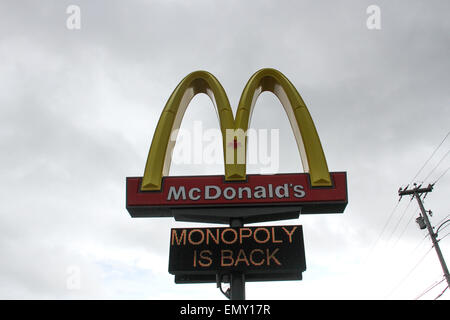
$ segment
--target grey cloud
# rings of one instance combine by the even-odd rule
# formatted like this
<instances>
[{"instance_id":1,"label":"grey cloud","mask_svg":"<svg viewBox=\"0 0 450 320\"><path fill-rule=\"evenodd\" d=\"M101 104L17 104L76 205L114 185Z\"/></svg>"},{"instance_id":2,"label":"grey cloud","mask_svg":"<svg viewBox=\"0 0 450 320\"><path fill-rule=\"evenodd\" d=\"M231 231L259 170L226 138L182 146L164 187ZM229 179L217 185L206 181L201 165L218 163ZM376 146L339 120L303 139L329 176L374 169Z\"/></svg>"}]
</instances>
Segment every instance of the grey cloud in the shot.
<instances>
[{"instance_id":1,"label":"grey cloud","mask_svg":"<svg viewBox=\"0 0 450 320\"><path fill-rule=\"evenodd\" d=\"M318 277L328 256L343 270L346 265L355 266L377 237L395 202L397 187L408 182L448 129L450 76L448 59L449 39L448 1L377 1L382 13L382 30L372 32L365 27L366 9L372 1L229 1L225 3L206 1L195 2L159 1L77 1L82 13L82 30L70 31L65 27L66 8L73 1L1 2L0 37L0 141L1 155L0 270L2 282L0 296L9 298L32 297L66 297L121 296L116 287L129 283L133 298L145 289L125 277L114 277L114 270L140 276L123 265L129 257L116 258L86 255L90 246L107 250L137 250L166 259L168 227L180 224L166 219L131 219L125 209L124 177L141 175L154 129L161 110L175 86L189 72L200 69L212 72L224 86L234 110L245 83L254 72L263 67L274 67L284 73L300 91L314 119L332 170L348 172L350 203L342 216L302 216L299 221L304 224L308 251L308 272ZM282 142L280 147L281 171L301 171L299 152L291 147L293 137L281 105L273 96L262 94L251 123L254 128L279 128ZM183 128L190 128L193 120L200 120L206 128L218 126L211 103L204 97L198 97L187 112ZM79 264L94 284L85 291L74 293L63 288L66 266L74 262ZM176 287L169 276L157 281L153 271L141 270L143 278L159 287L165 286L182 295L188 289ZM207 168L173 165L172 174L222 173L222 166ZM445 211L445 195L437 190L430 207ZM418 240L411 223L403 240L411 242ZM107 287L100 279L105 273L114 285ZM38 257L41 267L28 263L29 257ZM445 190L449 180L443 180L440 188ZM158 298L156 288L150 295Z\"/></svg>"}]
</instances>

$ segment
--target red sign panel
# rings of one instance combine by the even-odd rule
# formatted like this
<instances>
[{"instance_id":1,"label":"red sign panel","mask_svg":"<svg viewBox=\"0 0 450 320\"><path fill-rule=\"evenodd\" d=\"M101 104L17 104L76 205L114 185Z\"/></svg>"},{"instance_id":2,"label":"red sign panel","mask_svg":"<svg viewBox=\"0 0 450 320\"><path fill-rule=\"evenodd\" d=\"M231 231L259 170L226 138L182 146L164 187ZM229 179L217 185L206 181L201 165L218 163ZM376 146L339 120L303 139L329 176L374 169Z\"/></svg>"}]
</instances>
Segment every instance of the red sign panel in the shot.
<instances>
[{"instance_id":1,"label":"red sign panel","mask_svg":"<svg viewBox=\"0 0 450 320\"><path fill-rule=\"evenodd\" d=\"M338 213L343 212L347 202L346 172L330 172L333 183L332 187L310 187L309 174L305 173L266 175L247 175L247 181L226 182L223 175L205 176L164 177L161 191L140 191L141 177L127 177L127 209L133 217L151 217L172 216L175 211L194 207L197 211L208 208L217 207L224 209L228 207L272 207L276 206L287 207L301 207L303 213Z\"/></svg>"}]
</instances>

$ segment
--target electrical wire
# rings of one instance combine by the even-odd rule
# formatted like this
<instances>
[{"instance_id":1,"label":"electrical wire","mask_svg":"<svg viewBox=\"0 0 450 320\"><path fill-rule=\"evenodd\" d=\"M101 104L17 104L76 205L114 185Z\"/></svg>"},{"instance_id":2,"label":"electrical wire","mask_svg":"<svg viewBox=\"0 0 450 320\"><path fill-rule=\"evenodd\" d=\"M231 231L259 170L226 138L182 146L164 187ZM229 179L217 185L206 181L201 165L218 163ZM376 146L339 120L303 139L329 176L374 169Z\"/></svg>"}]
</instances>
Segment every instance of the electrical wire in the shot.
<instances>
[{"instance_id":1,"label":"electrical wire","mask_svg":"<svg viewBox=\"0 0 450 320\"><path fill-rule=\"evenodd\" d=\"M400 203L400 198L399 200L394 207L391 212L380 233L379 234L377 239L371 247L365 259L366 262L381 239L386 229L396 212L398 208ZM402 215L399 221L389 236L387 243L389 243L389 241L397 228L399 223L402 219L410 205L413 199L413 197L412 196L408 204L404 210ZM394 244L395 247L395 245L398 241Z\"/></svg>"},{"instance_id":2,"label":"electrical wire","mask_svg":"<svg viewBox=\"0 0 450 320\"><path fill-rule=\"evenodd\" d=\"M407 229L407 228L411 222L418 212L419 211L413 211L414 214L410 216L410 218L405 226L399 236L394 244L394 248L395 247L404 234Z\"/></svg>"},{"instance_id":3,"label":"electrical wire","mask_svg":"<svg viewBox=\"0 0 450 320\"><path fill-rule=\"evenodd\" d=\"M400 218L395 226L388 239L387 242L389 242L392 237L393 233L394 234L403 218L405 215L408 209L412 202L413 198L412 196L410 200L410 201L404 210Z\"/></svg>"},{"instance_id":4,"label":"electrical wire","mask_svg":"<svg viewBox=\"0 0 450 320\"><path fill-rule=\"evenodd\" d=\"M449 226L450 226L450 224L448 224L443 227L442 227L445 223L450 222L450 219L444 222L444 223L439 226L435 233L436 233L436 235L438 234L439 230L443 230Z\"/></svg>"},{"instance_id":5,"label":"electrical wire","mask_svg":"<svg viewBox=\"0 0 450 320\"><path fill-rule=\"evenodd\" d=\"M442 173L444 174L442 174L437 178L433 184L434 186L446 173L450 170L450 166Z\"/></svg>"},{"instance_id":6,"label":"electrical wire","mask_svg":"<svg viewBox=\"0 0 450 320\"><path fill-rule=\"evenodd\" d=\"M399 200L391 211L388 218L377 238L377 239L371 247L367 255L364 260L365 260L365 263L367 263L368 259L371 255L374 249L377 245L386 229L387 226L392 218L400 203L400 198Z\"/></svg>"},{"instance_id":7,"label":"electrical wire","mask_svg":"<svg viewBox=\"0 0 450 320\"><path fill-rule=\"evenodd\" d=\"M392 218L400 203L400 200L399 200L396 205L391 212L388 218L388 219L383 227L383 228L380 234L379 233L379 237L377 241L379 240L386 229L387 226Z\"/></svg>"},{"instance_id":8,"label":"electrical wire","mask_svg":"<svg viewBox=\"0 0 450 320\"><path fill-rule=\"evenodd\" d=\"M440 281L436 281L432 286L427 288L424 292L415 298L415 300L418 300L419 299L424 295L430 291L434 288L441 283L447 279L444 278Z\"/></svg>"},{"instance_id":9,"label":"electrical wire","mask_svg":"<svg viewBox=\"0 0 450 320\"><path fill-rule=\"evenodd\" d=\"M435 166L424 179L424 181L428 181L427 180L431 175L437 168L447 156L450 152L450 150L448 150L445 155L441 158Z\"/></svg>"},{"instance_id":10,"label":"electrical wire","mask_svg":"<svg viewBox=\"0 0 450 320\"><path fill-rule=\"evenodd\" d=\"M230 293L230 287L225 290L224 292L222 285L222 283L224 275L222 274L216 276L217 286L220 290L223 295L229 299L231 298Z\"/></svg>"},{"instance_id":11,"label":"electrical wire","mask_svg":"<svg viewBox=\"0 0 450 320\"><path fill-rule=\"evenodd\" d=\"M438 240L441 241L442 240L450 234L450 232L448 233Z\"/></svg>"},{"instance_id":12,"label":"electrical wire","mask_svg":"<svg viewBox=\"0 0 450 320\"><path fill-rule=\"evenodd\" d=\"M436 300L443 295L443 294L448 288L448 286L446 286L446 288L433 300Z\"/></svg>"},{"instance_id":13,"label":"electrical wire","mask_svg":"<svg viewBox=\"0 0 450 320\"><path fill-rule=\"evenodd\" d=\"M225 292L223 289L221 283L219 287L219 288L221 292L226 298L230 299L230 288L228 288Z\"/></svg>"},{"instance_id":14,"label":"electrical wire","mask_svg":"<svg viewBox=\"0 0 450 320\"><path fill-rule=\"evenodd\" d=\"M428 163L434 155L444 142L450 134L450 131L449 131L444 138L434 150L430 156L425 162L413 178L410 183L411 184L413 183L418 176Z\"/></svg>"},{"instance_id":15,"label":"electrical wire","mask_svg":"<svg viewBox=\"0 0 450 320\"><path fill-rule=\"evenodd\" d=\"M388 295L389 296L397 290L403 283L413 272L424 260L429 253L433 248L434 247L430 247L429 249L421 258L406 275L391 291Z\"/></svg>"},{"instance_id":16,"label":"electrical wire","mask_svg":"<svg viewBox=\"0 0 450 320\"><path fill-rule=\"evenodd\" d=\"M447 214L444 218L439 221L436 225L439 225L450 216L450 214Z\"/></svg>"},{"instance_id":17,"label":"electrical wire","mask_svg":"<svg viewBox=\"0 0 450 320\"><path fill-rule=\"evenodd\" d=\"M429 233L426 233L426 234L421 240L409 254L409 256L415 252L424 242L424 241L428 236L429 238Z\"/></svg>"}]
</instances>

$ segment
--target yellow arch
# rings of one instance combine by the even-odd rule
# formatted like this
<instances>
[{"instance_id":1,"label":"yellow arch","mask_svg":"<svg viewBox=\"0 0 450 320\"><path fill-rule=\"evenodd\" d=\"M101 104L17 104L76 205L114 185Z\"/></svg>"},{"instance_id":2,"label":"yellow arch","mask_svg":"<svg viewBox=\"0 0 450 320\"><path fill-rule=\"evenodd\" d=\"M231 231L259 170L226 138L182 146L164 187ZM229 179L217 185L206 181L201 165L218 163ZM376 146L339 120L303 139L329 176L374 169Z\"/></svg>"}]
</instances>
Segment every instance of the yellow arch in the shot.
<instances>
[{"instance_id":1,"label":"yellow arch","mask_svg":"<svg viewBox=\"0 0 450 320\"><path fill-rule=\"evenodd\" d=\"M197 71L191 73L184 78L175 89L167 102L158 122L154 135L148 156L141 187L142 191L161 190L162 176L168 175L170 167L172 153L175 143L175 139L170 139L171 135L173 131L179 129L183 117L187 107L194 96L200 93L204 93L208 95L215 104L222 132L224 148L225 148L225 129L234 127L234 117L226 94L223 88L217 79L211 73L204 71ZM228 169L226 165L225 170L227 174Z\"/></svg>"},{"instance_id":2,"label":"yellow arch","mask_svg":"<svg viewBox=\"0 0 450 320\"><path fill-rule=\"evenodd\" d=\"M326 160L318 134L310 114L303 100L298 92L291 82L280 72L274 69L266 68L258 71L250 78L242 93L237 112L235 122L237 128L247 131L253 110L258 97L263 91L269 91L275 94L283 105L289 119L295 137L302 161L302 164L305 172L309 172L312 186L331 186L332 184Z\"/></svg>"},{"instance_id":3,"label":"yellow arch","mask_svg":"<svg viewBox=\"0 0 450 320\"><path fill-rule=\"evenodd\" d=\"M185 77L175 89L167 102L158 122L149 152L142 182L141 190L146 191L160 190L163 176L169 173L172 151L175 144L175 139L170 139L172 132L179 128L186 109L193 97L199 93L207 93L215 105L218 114L222 137L224 157L226 160L227 140L227 129L247 131L255 103L260 93L266 91L273 92L280 100L289 118L298 146L305 172L309 172L312 186L332 186L331 180L326 161L316 129L307 108L297 90L283 74L274 69L262 69L254 74L248 82L241 96L235 120L226 94L219 81L211 74L205 71L196 71ZM225 180L246 180L246 170L245 159L239 164L236 160L236 154L234 154L234 163L229 163L225 160ZM243 154L246 155L246 141Z\"/></svg>"}]
</instances>

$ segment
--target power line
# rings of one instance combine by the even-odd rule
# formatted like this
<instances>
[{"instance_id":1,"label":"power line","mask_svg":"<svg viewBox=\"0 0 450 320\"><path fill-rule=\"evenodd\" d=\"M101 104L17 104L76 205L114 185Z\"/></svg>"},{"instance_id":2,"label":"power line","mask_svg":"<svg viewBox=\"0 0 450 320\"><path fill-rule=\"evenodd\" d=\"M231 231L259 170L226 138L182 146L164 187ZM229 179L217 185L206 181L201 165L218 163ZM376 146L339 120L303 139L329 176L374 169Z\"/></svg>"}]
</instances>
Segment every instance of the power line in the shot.
<instances>
[{"instance_id":1,"label":"power line","mask_svg":"<svg viewBox=\"0 0 450 320\"><path fill-rule=\"evenodd\" d=\"M433 300L436 300L443 295L443 293L447 290L449 286L444 287L446 288Z\"/></svg>"},{"instance_id":2,"label":"power line","mask_svg":"<svg viewBox=\"0 0 450 320\"><path fill-rule=\"evenodd\" d=\"M450 226L450 224L447 225L441 228L443 229L440 230L443 230L449 226ZM439 232L439 229L438 230ZM436 232L436 234L437 234L437 233Z\"/></svg>"},{"instance_id":3,"label":"power line","mask_svg":"<svg viewBox=\"0 0 450 320\"><path fill-rule=\"evenodd\" d=\"M438 240L441 241L442 240L450 234L450 232L448 233Z\"/></svg>"},{"instance_id":4,"label":"power line","mask_svg":"<svg viewBox=\"0 0 450 320\"><path fill-rule=\"evenodd\" d=\"M434 186L446 173L450 170L450 166L442 173L444 174L442 174L437 178L433 184Z\"/></svg>"},{"instance_id":5,"label":"power line","mask_svg":"<svg viewBox=\"0 0 450 320\"><path fill-rule=\"evenodd\" d=\"M393 234L394 234L398 227L401 221L405 215L411 203L413 198L411 198L411 199L407 206L404 210L400 218L395 226L388 239L387 242L389 242Z\"/></svg>"},{"instance_id":6,"label":"power line","mask_svg":"<svg viewBox=\"0 0 450 320\"><path fill-rule=\"evenodd\" d=\"M390 221L392 218L400 203L400 200L399 200L396 205L391 212L388 218L388 219L383 227L383 228L380 234L379 233L379 237L380 239ZM378 238L377 242L379 240Z\"/></svg>"},{"instance_id":7,"label":"power line","mask_svg":"<svg viewBox=\"0 0 450 320\"><path fill-rule=\"evenodd\" d=\"M423 244L425 239L429 236L428 232L420 241L415 247L409 254L410 255L414 252Z\"/></svg>"},{"instance_id":8,"label":"power line","mask_svg":"<svg viewBox=\"0 0 450 320\"><path fill-rule=\"evenodd\" d=\"M444 281L445 281L445 278L444 278L440 281L436 281L432 286L427 288L424 292L415 298L415 300L417 300L430 291L438 285Z\"/></svg>"},{"instance_id":9,"label":"power line","mask_svg":"<svg viewBox=\"0 0 450 320\"><path fill-rule=\"evenodd\" d=\"M436 169L447 156L450 152L450 150L448 150L445 155L441 158L435 166L425 178L424 181L428 181L427 180Z\"/></svg>"},{"instance_id":10,"label":"power line","mask_svg":"<svg viewBox=\"0 0 450 320\"><path fill-rule=\"evenodd\" d=\"M437 223L437 225L439 225L450 216L450 214L447 214L446 216Z\"/></svg>"},{"instance_id":11,"label":"power line","mask_svg":"<svg viewBox=\"0 0 450 320\"><path fill-rule=\"evenodd\" d=\"M391 291L388 295L389 296L397 290L403 283L413 272L424 260L428 254L433 248L434 247L430 247L429 249L421 258L406 275Z\"/></svg>"},{"instance_id":12,"label":"power line","mask_svg":"<svg viewBox=\"0 0 450 320\"><path fill-rule=\"evenodd\" d=\"M400 200L399 200L391 211L387 220L378 236L377 240L374 243L370 249L365 259L367 263L367 259L371 256L372 252L380 240L382 236L385 231L387 226L392 218L393 215L397 209L400 203Z\"/></svg>"},{"instance_id":13,"label":"power line","mask_svg":"<svg viewBox=\"0 0 450 320\"><path fill-rule=\"evenodd\" d=\"M407 229L407 228L411 222L418 211L413 211L414 214L410 216L410 218L400 234L395 243L394 246L395 247L396 245L402 237Z\"/></svg>"},{"instance_id":14,"label":"power line","mask_svg":"<svg viewBox=\"0 0 450 320\"><path fill-rule=\"evenodd\" d=\"M411 184L414 182L417 177L428 163L437 151L447 138L450 134L450 131L449 131L444 138L434 150L430 156L425 162L413 178L410 183Z\"/></svg>"},{"instance_id":15,"label":"power line","mask_svg":"<svg viewBox=\"0 0 450 320\"><path fill-rule=\"evenodd\" d=\"M387 227L391 221L399 205L400 201L401 200L399 200L394 207L391 212L380 233L379 234L377 239L369 251L367 257L369 257L374 249L377 245L385 231ZM411 182L405 189L411 184L412 184L417 177L422 171L435 154L445 141L448 137L450 135L450 131L449 131L442 140L422 166L418 171L411 181ZM394 230L389 237L389 239L391 238L393 233L394 233L403 217L406 212L406 209L403 213ZM440 176L439 176L435 183L444 175L446 174L446 173L450 168L450 167ZM400 237L403 235L404 231L403 229L401 236ZM410 203L412 201L412 197L411 199ZM439 162L440 165L440 163L443 159ZM433 168L432 173L434 170ZM409 225L409 221L408 224L406 225Z\"/></svg>"}]
</instances>

